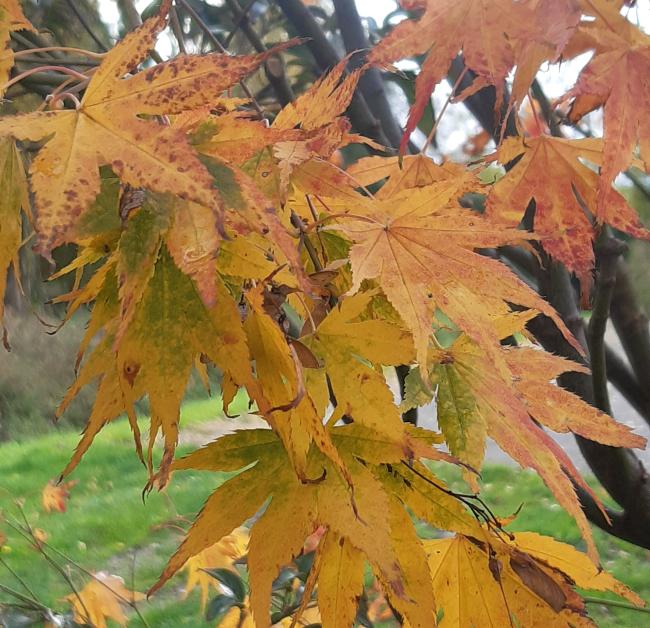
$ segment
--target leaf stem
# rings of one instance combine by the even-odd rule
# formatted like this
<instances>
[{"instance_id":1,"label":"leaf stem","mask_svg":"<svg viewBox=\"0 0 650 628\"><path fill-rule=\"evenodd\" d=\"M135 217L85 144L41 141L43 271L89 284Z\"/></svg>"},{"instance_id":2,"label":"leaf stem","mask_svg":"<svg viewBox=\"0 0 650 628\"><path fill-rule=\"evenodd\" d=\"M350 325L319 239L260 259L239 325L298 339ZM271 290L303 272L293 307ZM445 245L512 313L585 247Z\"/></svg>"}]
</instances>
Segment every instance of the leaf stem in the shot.
<instances>
[{"instance_id":1,"label":"leaf stem","mask_svg":"<svg viewBox=\"0 0 650 628\"><path fill-rule=\"evenodd\" d=\"M467 72L467 67L464 67L453 86L450 93L434 123L420 151L420 154L424 155L428 147L431 143L441 120L446 110L454 97L455 93L464 77Z\"/></svg>"}]
</instances>

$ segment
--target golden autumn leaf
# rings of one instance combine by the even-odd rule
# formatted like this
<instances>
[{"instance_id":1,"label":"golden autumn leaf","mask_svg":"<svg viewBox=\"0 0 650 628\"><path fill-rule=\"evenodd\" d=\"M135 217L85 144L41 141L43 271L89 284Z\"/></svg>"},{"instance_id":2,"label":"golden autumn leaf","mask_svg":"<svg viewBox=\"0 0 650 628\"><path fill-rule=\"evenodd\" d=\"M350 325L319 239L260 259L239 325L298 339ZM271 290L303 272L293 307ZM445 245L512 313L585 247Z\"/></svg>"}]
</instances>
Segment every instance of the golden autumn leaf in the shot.
<instances>
[{"instance_id":1,"label":"golden autumn leaf","mask_svg":"<svg viewBox=\"0 0 650 628\"><path fill-rule=\"evenodd\" d=\"M223 222L223 202L212 178L183 133L173 127L155 122L155 116L174 114L208 105L230 86L258 67L270 53L238 57L217 53L200 56L185 55L128 76L144 60L166 22L165 15L170 3L166 0L160 13L129 34L110 51L92 77L78 109L38 112L3 118L0 122L0 134L23 140L38 141L50 137L32 164L30 176L35 196L39 251L45 254L68 239L68 232L94 199L100 189L99 166L110 165L123 182L136 187L144 186L153 191L174 193L181 197L213 208L215 224ZM273 53L293 43L289 42L275 49Z\"/></svg>"},{"instance_id":2,"label":"golden autumn leaf","mask_svg":"<svg viewBox=\"0 0 650 628\"><path fill-rule=\"evenodd\" d=\"M52 481L48 482L43 489L41 497L42 506L46 512L56 511L62 513L66 511L67 507L67 501L70 495L70 491L78 482L75 480L66 482L56 483Z\"/></svg>"},{"instance_id":3,"label":"golden autumn leaf","mask_svg":"<svg viewBox=\"0 0 650 628\"><path fill-rule=\"evenodd\" d=\"M514 303L536 309L550 317L575 346L579 347L553 308L531 290L504 265L474 251L479 248L521 243L527 235L523 232L500 224L459 206L456 200L465 184L449 179L423 187L412 189L385 200L368 202L331 227L342 232L354 242L349 254L353 277L352 293L358 291L364 280L374 278L413 335L417 360L422 368L426 363L434 313L440 309L459 327L486 347L496 344L496 338L488 315L487 300Z\"/></svg>"},{"instance_id":4,"label":"golden autumn leaf","mask_svg":"<svg viewBox=\"0 0 650 628\"><path fill-rule=\"evenodd\" d=\"M123 609L123 605L137 602L145 598L144 594L127 589L122 578L104 572L94 573L94 578L81 589L78 596L73 593L63 598L70 603L73 609L75 621L82 625L89 624L95 628L107 628L107 620L115 621L121 626L126 626L127 617Z\"/></svg>"},{"instance_id":5,"label":"golden autumn leaf","mask_svg":"<svg viewBox=\"0 0 650 628\"><path fill-rule=\"evenodd\" d=\"M287 340L283 331L265 309L265 299L268 295L264 293L261 286L246 293L250 311L244 323L251 355L255 362L257 386L248 393L255 399L261 413L282 440L295 471L303 480L307 479L307 455L312 442L332 461L342 476L349 482L349 475L322 421L327 401L327 392L323 381L312 380L312 387L307 386L303 379L301 365L295 350Z\"/></svg>"},{"instance_id":6,"label":"golden autumn leaf","mask_svg":"<svg viewBox=\"0 0 650 628\"><path fill-rule=\"evenodd\" d=\"M352 164L347 170L354 183L365 186L387 179L375 196L382 199L388 198L405 190L424 187L445 180L453 179L466 182L469 189L477 185L472 175L463 166L449 161L439 165L425 155L419 154L400 157L365 157Z\"/></svg>"},{"instance_id":7,"label":"golden autumn leaf","mask_svg":"<svg viewBox=\"0 0 650 628\"><path fill-rule=\"evenodd\" d=\"M280 568L300 552L307 537L320 526L348 542L369 561L391 601L413 625L430 625L433 621L433 599L426 586L426 566L418 539L408 514L393 492L383 487L383 477L358 460L374 465L390 462L398 463L402 455L400 448L389 443L382 445L365 441L363 428L351 425L332 429L332 438L351 473L354 502L347 486L327 458L312 447L308 463L310 475L315 481L301 482L292 469L280 440L269 430L247 430L226 436L174 463L174 469L236 470L256 463L222 485L208 500L186 538L151 591L155 591L192 556L203 550L213 538L221 538L257 512L271 496L270 504L251 528L248 558L253 615L258 626L268 626L271 585ZM347 617L357 605L354 596L339 597L333 602L334 591L328 590L323 606L331 612L330 603ZM451 501L450 510L459 521L463 519L463 506L440 490L441 499ZM334 585L335 572L330 571L325 574L325 590ZM472 529L472 517L465 514L468 528ZM391 482L400 483L391 472ZM338 565L345 566L349 562L343 559ZM355 571L355 589L359 572Z\"/></svg>"},{"instance_id":8,"label":"golden autumn leaf","mask_svg":"<svg viewBox=\"0 0 650 628\"><path fill-rule=\"evenodd\" d=\"M514 534L513 543L516 548L532 557L536 560L562 572L569 577L574 585L583 589L595 591L610 591L626 599L637 606L645 606L643 600L636 594L610 574L596 566L588 557L571 546L549 537L530 532L519 532Z\"/></svg>"},{"instance_id":9,"label":"golden autumn leaf","mask_svg":"<svg viewBox=\"0 0 650 628\"><path fill-rule=\"evenodd\" d=\"M406 20L400 23L369 52L368 61L373 64L385 65L406 57L427 53L415 82L416 96L410 111L400 149L404 152L408 139L422 116L434 88L445 76L454 57L462 48L465 64L478 76L471 88L471 94L487 85L494 86L497 92L496 111L501 106L506 78L515 65L513 99L518 105L525 95L540 65L547 60L556 60L578 24L580 13L578 0L528 0L517 2L509 0L402 0L401 5L406 9L424 9L418 20Z\"/></svg>"},{"instance_id":10,"label":"golden autumn leaf","mask_svg":"<svg viewBox=\"0 0 650 628\"><path fill-rule=\"evenodd\" d=\"M523 554L510 553L508 548L500 544L489 545L482 541L459 535L455 537L424 542L432 574L433 586L442 615L441 626L481 626L498 627L516 625L526 626L541 625L564 627L594 625L584 616L584 603L561 576L545 570ZM525 570L531 574L528 582L518 574Z\"/></svg>"},{"instance_id":11,"label":"golden autumn leaf","mask_svg":"<svg viewBox=\"0 0 650 628\"><path fill-rule=\"evenodd\" d=\"M590 210L599 226L604 223L636 237L650 239L650 233L643 226L636 213L619 193L612 189L608 192L607 204L601 204L596 197L602 178L582 161L586 160L595 165L604 163L602 139L569 140L542 135L535 139L507 138L495 153L499 161L505 164L521 156L520 160L500 179L491 187L486 206L486 215L511 226L519 224L530 201L535 200L534 231L544 249L578 276L586 296L590 291L594 263L593 244L596 235L595 228L583 208ZM548 176L554 184L548 186Z\"/></svg>"},{"instance_id":12,"label":"golden autumn leaf","mask_svg":"<svg viewBox=\"0 0 650 628\"><path fill-rule=\"evenodd\" d=\"M371 428L384 437L403 443L404 449L408 450L408 438L398 410L393 401L393 395L382 374L372 367L377 365L392 366L411 362L413 358L412 341L408 332L396 325L384 320L362 319L361 315L368 307L374 295L370 293L359 293L345 299L329 313L314 331L301 339L318 357L322 357L335 399L340 400L330 422L334 422L345 414L357 423Z\"/></svg>"},{"instance_id":13,"label":"golden autumn leaf","mask_svg":"<svg viewBox=\"0 0 650 628\"><path fill-rule=\"evenodd\" d=\"M244 528L237 528L230 534L225 536L216 543L188 559L183 568L187 573L187 578L184 590L185 599L196 586L200 589L201 611L205 611L209 593L211 587L218 591L220 582L211 575L206 570L219 568L234 569L234 562L246 554L249 537L248 530Z\"/></svg>"},{"instance_id":14,"label":"golden autumn leaf","mask_svg":"<svg viewBox=\"0 0 650 628\"><path fill-rule=\"evenodd\" d=\"M650 72L650 37L639 28L627 21L619 12L620 6L603 0L584 0L584 11L596 20L584 20L576 36L581 40L579 50L590 49L595 50L593 57L581 72L574 86L563 96L562 100L572 99L569 119L576 123L587 113L603 105L603 138L604 142L601 174L598 190L598 214L602 215L609 210L614 195L611 186L618 174L632 163L637 145L647 171L650 167L650 124L643 105L650 99L650 87L647 82L647 77Z\"/></svg>"},{"instance_id":15,"label":"golden autumn leaf","mask_svg":"<svg viewBox=\"0 0 650 628\"><path fill-rule=\"evenodd\" d=\"M584 603L574 590L574 586L592 590L611 591L626 597L636 604L642 605L642 601L613 577L597 569L588 558L573 548L549 538L527 533L514 535L512 542L504 542L493 536L481 539L458 535L452 538L424 541L433 578L433 586L442 618L440 626L462 626L469 625L498 627L514 625L529 626L595 626L587 616Z\"/></svg>"}]
</instances>

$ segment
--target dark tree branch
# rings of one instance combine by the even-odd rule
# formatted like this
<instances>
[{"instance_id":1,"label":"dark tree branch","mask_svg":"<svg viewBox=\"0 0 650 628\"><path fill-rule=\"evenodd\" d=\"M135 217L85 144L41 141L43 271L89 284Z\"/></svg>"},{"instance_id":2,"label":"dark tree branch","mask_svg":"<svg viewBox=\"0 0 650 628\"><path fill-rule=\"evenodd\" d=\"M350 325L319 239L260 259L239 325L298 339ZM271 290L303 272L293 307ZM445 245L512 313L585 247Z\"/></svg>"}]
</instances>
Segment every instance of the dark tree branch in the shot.
<instances>
[{"instance_id":1,"label":"dark tree branch","mask_svg":"<svg viewBox=\"0 0 650 628\"><path fill-rule=\"evenodd\" d=\"M485 87L467 98L462 102L479 123L484 130L498 143L504 118L508 109L509 99L505 97L500 114L495 115L496 97L496 90L492 87ZM458 55L452 62L448 74L448 81L452 86L456 84L460 76L465 73L457 87L457 92L459 93L470 87L475 78L475 74L466 68L462 56ZM511 112L505 125L504 136L513 136L517 134L515 119Z\"/></svg>"},{"instance_id":2,"label":"dark tree branch","mask_svg":"<svg viewBox=\"0 0 650 628\"><path fill-rule=\"evenodd\" d=\"M312 14L301 0L278 0L278 4L286 17L300 36L308 38L307 44L316 62L319 72L323 73L335 66L340 60L334 48L328 40ZM361 92L357 90L350 104L347 114L356 130L385 146L389 146L390 142L387 137L379 120L374 116Z\"/></svg>"},{"instance_id":3,"label":"dark tree branch","mask_svg":"<svg viewBox=\"0 0 650 628\"><path fill-rule=\"evenodd\" d=\"M285 106L294 99L294 94L286 76L283 60L280 55L275 55L266 61L264 65L266 76L282 106ZM252 5L250 2L246 8L242 9L237 0L225 0L236 21L236 26L226 39L226 47L238 29L240 29L257 52L265 52L267 48L253 27L248 16L248 11Z\"/></svg>"},{"instance_id":4,"label":"dark tree branch","mask_svg":"<svg viewBox=\"0 0 650 628\"><path fill-rule=\"evenodd\" d=\"M643 466L637 457L631 450L602 445L576 435L575 437L581 452L603 487L621 507L622 511L611 517L616 526L608 526L590 496L580 491L579 496L586 515L594 523L610 533L650 549L650 482ZM585 329L577 305L577 300L568 273L564 267L555 262L550 262L549 270L540 276L541 292L560 314L573 334L586 347ZM547 350L579 361L583 361L574 349L569 345L549 319L539 316L528 325ZM596 405L591 377L577 373L566 373L558 378L558 383L592 405Z\"/></svg>"},{"instance_id":5,"label":"dark tree branch","mask_svg":"<svg viewBox=\"0 0 650 628\"><path fill-rule=\"evenodd\" d=\"M607 374L609 380L630 404L642 417L650 426L650 391L646 389L641 388L634 374L623 359L610 347L606 346L606 352Z\"/></svg>"},{"instance_id":6,"label":"dark tree branch","mask_svg":"<svg viewBox=\"0 0 650 628\"><path fill-rule=\"evenodd\" d=\"M645 391L650 391L650 333L648 325L648 319L637 300L627 269L626 262L619 260L615 286L610 311L612 321L639 385Z\"/></svg>"},{"instance_id":7,"label":"dark tree branch","mask_svg":"<svg viewBox=\"0 0 650 628\"><path fill-rule=\"evenodd\" d=\"M396 121L386 94L382 77L378 69L374 68L368 68L359 80L359 88L372 112L380 122L391 148L398 148L401 140L402 130ZM334 4L337 21L342 36L347 54L369 50L370 45L360 17L355 2L350 0L334 0ZM366 54L357 54L351 58L350 67L360 67L363 63Z\"/></svg>"},{"instance_id":8,"label":"dark tree branch","mask_svg":"<svg viewBox=\"0 0 650 628\"><path fill-rule=\"evenodd\" d=\"M598 277L595 287L595 297L587 334L588 346L591 359L591 369L594 391L594 400L597 407L608 414L612 414L607 385L607 370L604 338L616 281L617 264L619 257L627 248L625 244L609 236L609 230L605 228L599 242L596 246L596 254L599 265Z\"/></svg>"},{"instance_id":9,"label":"dark tree branch","mask_svg":"<svg viewBox=\"0 0 650 628\"><path fill-rule=\"evenodd\" d=\"M75 0L66 0L68 6L73 12L80 23L84 29L95 42L99 48L103 52L107 52L107 48L94 32L76 4Z\"/></svg>"}]
</instances>

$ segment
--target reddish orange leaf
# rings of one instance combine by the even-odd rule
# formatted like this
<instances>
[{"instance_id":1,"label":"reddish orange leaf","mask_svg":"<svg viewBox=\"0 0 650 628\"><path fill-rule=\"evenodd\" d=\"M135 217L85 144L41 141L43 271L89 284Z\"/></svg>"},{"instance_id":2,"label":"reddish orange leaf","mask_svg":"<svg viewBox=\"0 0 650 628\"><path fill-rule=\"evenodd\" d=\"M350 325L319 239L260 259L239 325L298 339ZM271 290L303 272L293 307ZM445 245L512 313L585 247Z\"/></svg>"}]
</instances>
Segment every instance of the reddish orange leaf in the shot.
<instances>
[{"instance_id":1,"label":"reddish orange leaf","mask_svg":"<svg viewBox=\"0 0 650 628\"><path fill-rule=\"evenodd\" d=\"M43 489L41 498L43 507L46 512L56 511L62 513L66 511L67 507L67 501L70 495L70 489L79 482L75 480L57 483L50 480Z\"/></svg>"},{"instance_id":2,"label":"reddish orange leaf","mask_svg":"<svg viewBox=\"0 0 650 628\"><path fill-rule=\"evenodd\" d=\"M493 85L497 91L496 110L502 105L505 79L516 64L514 100L517 105L526 93L542 61L556 59L576 27L580 15L577 0L525 0L517 2L510 0L402 0L401 5L407 9L425 9L418 21L406 20L399 24L371 50L367 60L371 63L383 65L405 57L427 54L416 80L416 97L410 111L400 149L404 152L408 139L422 116L434 88L445 76L452 60L462 48L466 66L478 75L470 94L486 85Z\"/></svg>"},{"instance_id":3,"label":"reddish orange leaf","mask_svg":"<svg viewBox=\"0 0 650 628\"><path fill-rule=\"evenodd\" d=\"M638 142L641 158L645 164L646 170L650 169L650 122L644 106L650 99L650 87L647 78L650 73L650 37L619 14L617 5L603 0L584 0L585 11L596 18L595 22L587 22L579 29L580 47L595 49L595 54L581 73L574 87L566 93L563 99L573 99L569 118L574 122L593 109L604 106L604 144L601 174L598 190L598 214L601 218L609 211L611 203L617 201L611 185L618 174L632 163L634 152Z\"/></svg>"},{"instance_id":4,"label":"reddish orange leaf","mask_svg":"<svg viewBox=\"0 0 650 628\"><path fill-rule=\"evenodd\" d=\"M487 200L486 213L489 217L511 226L519 224L531 200L535 201L534 231L546 251L561 262L580 279L584 292L587 296L591 288L594 259L592 242L595 238L595 228L582 207L589 209L599 224L605 223L637 237L650 238L650 234L622 196L610 187L607 205L602 205L597 199L597 191L604 179L581 161L586 159L593 164L603 163L602 141L597 139L567 140L543 135L535 139L509 138L497 149L496 157L505 164L521 155L520 160L493 186Z\"/></svg>"}]
</instances>

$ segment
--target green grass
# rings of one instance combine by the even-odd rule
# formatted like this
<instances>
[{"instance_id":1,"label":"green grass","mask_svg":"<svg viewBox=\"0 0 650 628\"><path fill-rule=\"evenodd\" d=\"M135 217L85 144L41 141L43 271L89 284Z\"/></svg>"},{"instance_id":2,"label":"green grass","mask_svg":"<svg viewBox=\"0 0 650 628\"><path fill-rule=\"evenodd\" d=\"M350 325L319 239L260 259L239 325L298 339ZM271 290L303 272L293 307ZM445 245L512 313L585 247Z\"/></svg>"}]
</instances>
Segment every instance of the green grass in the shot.
<instances>
[{"instance_id":1,"label":"green grass","mask_svg":"<svg viewBox=\"0 0 650 628\"><path fill-rule=\"evenodd\" d=\"M153 583L181 538L178 526L186 528L208 495L224 479L225 475L194 472L177 473L165 493L152 493L143 505L141 491L147 479L146 472L135 456L128 424L117 420L102 431L72 477L80 482L73 489L66 514L43 512L40 501L43 486L63 468L78 440L78 435L70 432L54 433L22 443L11 443L0 446L0 509L10 519L19 516L13 500L20 498L30 524L48 533L48 543L91 571L104 570L123 577L129 586L143 592ZM548 491L534 474L502 466L487 466L484 470L483 498L498 517L510 515L522 506L520 513L509 529L537 531L584 549L578 530L570 518L553 500ZM9 539L0 557L29 584L41 602L56 609L64 608L61 598L71 592L63 578L32 548L7 526L0 527ZM604 567L646 599L650 599L650 563L647 552L595 530ZM183 576L178 576L153 599L139 606L152 627L209 626L200 616L198 591L182 601ZM599 626L632 627L643 625L646 616L624 609L589 605L589 609ZM219 400L191 401L183 407L183 429L198 429L201 423L219 416ZM461 488L461 482L448 468L437 466L440 475L454 486ZM21 587L0 564L0 583L15 588ZM70 576L79 588L88 578L72 567ZM235 412L245 410L245 398L236 402ZM129 626L140 626L141 622L134 616Z\"/></svg>"}]
</instances>

